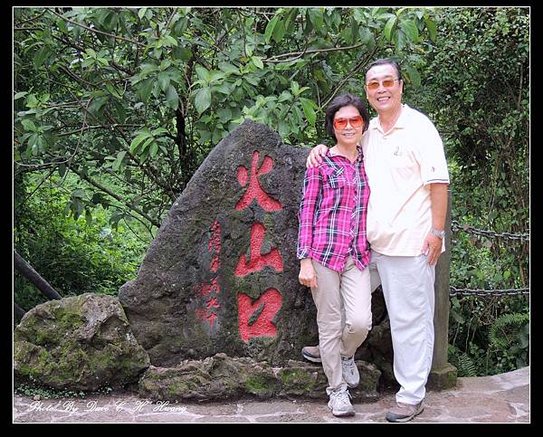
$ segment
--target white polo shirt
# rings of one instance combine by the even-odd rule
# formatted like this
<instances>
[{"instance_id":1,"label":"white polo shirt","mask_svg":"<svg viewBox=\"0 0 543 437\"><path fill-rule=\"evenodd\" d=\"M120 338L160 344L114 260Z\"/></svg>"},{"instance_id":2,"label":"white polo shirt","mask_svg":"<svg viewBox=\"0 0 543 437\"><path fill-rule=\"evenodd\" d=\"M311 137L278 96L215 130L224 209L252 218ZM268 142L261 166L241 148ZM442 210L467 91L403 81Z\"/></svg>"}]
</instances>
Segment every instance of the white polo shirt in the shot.
<instances>
[{"instance_id":1,"label":"white polo shirt","mask_svg":"<svg viewBox=\"0 0 543 437\"><path fill-rule=\"evenodd\" d=\"M392 256L419 256L422 252L422 244L432 225L430 190L429 183L449 183L449 175L442 141L436 128L426 115L403 104L402 112L395 126L385 135L377 118L372 119L362 141L367 175L371 192L368 205L367 228L367 237L372 249L382 254Z\"/></svg>"}]
</instances>

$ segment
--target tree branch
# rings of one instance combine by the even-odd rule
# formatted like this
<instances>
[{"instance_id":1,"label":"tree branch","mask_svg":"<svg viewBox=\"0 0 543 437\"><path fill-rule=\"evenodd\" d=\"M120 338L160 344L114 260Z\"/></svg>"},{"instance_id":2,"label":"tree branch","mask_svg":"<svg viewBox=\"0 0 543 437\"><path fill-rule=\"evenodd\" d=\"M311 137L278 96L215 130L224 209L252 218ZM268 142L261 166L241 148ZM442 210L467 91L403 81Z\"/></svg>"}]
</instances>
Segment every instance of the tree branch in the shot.
<instances>
[{"instance_id":1,"label":"tree branch","mask_svg":"<svg viewBox=\"0 0 543 437\"><path fill-rule=\"evenodd\" d=\"M63 297L30 265L23 257L21 257L16 250L14 250L14 265L17 270L27 279L39 289L44 295L50 299L60 299Z\"/></svg>"}]
</instances>

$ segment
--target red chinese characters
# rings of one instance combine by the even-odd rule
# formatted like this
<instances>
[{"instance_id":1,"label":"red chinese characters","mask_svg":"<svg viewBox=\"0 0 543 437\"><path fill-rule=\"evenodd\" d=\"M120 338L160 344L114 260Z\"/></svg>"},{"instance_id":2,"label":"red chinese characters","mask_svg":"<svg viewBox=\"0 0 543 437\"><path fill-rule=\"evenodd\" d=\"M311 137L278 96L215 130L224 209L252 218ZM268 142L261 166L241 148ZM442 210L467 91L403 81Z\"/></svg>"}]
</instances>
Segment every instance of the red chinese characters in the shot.
<instances>
[{"instance_id":1,"label":"red chinese characters","mask_svg":"<svg viewBox=\"0 0 543 437\"><path fill-rule=\"evenodd\" d=\"M261 253L264 240L265 228L263 224L256 222L251 226L250 249L250 257L247 262L246 255L242 255L240 258L235 271L235 275L241 277L245 276L253 272L262 270L265 266L269 266L273 268L278 272L283 271L283 261L279 251L277 248L272 248L269 253L263 254Z\"/></svg>"},{"instance_id":2,"label":"red chinese characters","mask_svg":"<svg viewBox=\"0 0 543 437\"><path fill-rule=\"evenodd\" d=\"M216 332L217 328L217 311L220 306L218 298L220 291L220 286L216 276L208 283L202 283L197 287L197 291L201 298L204 302L203 307L196 308L196 316L201 320L206 322L211 333ZM220 266L221 234L221 228L219 222L215 221L210 229L211 233L208 245L208 249L212 256L210 267L210 272L217 273Z\"/></svg>"},{"instance_id":3,"label":"red chinese characters","mask_svg":"<svg viewBox=\"0 0 543 437\"><path fill-rule=\"evenodd\" d=\"M281 307L282 303L282 295L274 288L269 288L258 298L253 301L250 297L242 293L238 293L238 320L240 337L244 342L248 342L252 337L275 337L277 330L274 321L275 316Z\"/></svg>"},{"instance_id":4,"label":"red chinese characters","mask_svg":"<svg viewBox=\"0 0 543 437\"><path fill-rule=\"evenodd\" d=\"M238 325L240 338L245 342L256 337L275 337L277 333L275 318L282 305L283 298L279 290L272 288L268 288L255 299L244 293L238 292L237 297ZM255 151L252 156L250 173L245 166L239 166L237 172L237 179L241 186L247 189L234 207L238 211L250 207L254 200L265 212L273 212L282 210L282 204L265 192L260 183L259 178L271 171L273 167L273 160L268 156L264 156L262 163L258 166L259 152ZM234 272L236 277L244 277L261 271L266 268L270 268L277 272L283 272L283 259L278 248L272 247L263 254L263 247L270 247L266 242L266 228L263 223L255 221L251 226L249 248L249 252L240 256ZM206 323L211 334L215 333L219 327L218 314L220 307L219 296L221 292L220 285L216 275L207 283L197 285L197 292L202 303L196 310L196 314L199 319ZM220 265L221 235L221 226L216 220L210 230L208 249L211 255L210 269L211 273L218 273Z\"/></svg>"},{"instance_id":5,"label":"red chinese characters","mask_svg":"<svg viewBox=\"0 0 543 437\"><path fill-rule=\"evenodd\" d=\"M257 166L259 157L259 152L255 151L252 156L251 171L249 176L247 168L243 166L239 166L237 172L237 180L243 188L248 184L247 190L235 206L235 210L241 210L249 206L254 198L266 212L278 211L282 209L280 202L274 199L265 192L262 188L259 181L259 177L271 171L273 164L271 157L265 156L261 165L257 170Z\"/></svg>"},{"instance_id":6,"label":"red chinese characters","mask_svg":"<svg viewBox=\"0 0 543 437\"><path fill-rule=\"evenodd\" d=\"M282 305L282 294L274 288L269 288L253 301L251 297L243 293L238 293L238 326L241 339L246 342L255 337L273 337L277 334L274 318ZM245 166L238 167L237 178L241 186L247 186L247 190L235 206L236 210L241 210L250 206L254 199L266 212L274 212L282 209L281 203L266 193L260 184L259 177L270 172L273 167L273 160L268 156L264 156L262 163L258 169L259 151L254 151L252 157L250 176ZM266 228L262 223L256 222L251 225L250 244L250 255L248 260L246 255L241 255L235 270L235 276L242 277L260 271L266 267L270 267L279 272L283 271L283 262L279 249L273 248L263 255L262 250L265 239Z\"/></svg>"}]
</instances>

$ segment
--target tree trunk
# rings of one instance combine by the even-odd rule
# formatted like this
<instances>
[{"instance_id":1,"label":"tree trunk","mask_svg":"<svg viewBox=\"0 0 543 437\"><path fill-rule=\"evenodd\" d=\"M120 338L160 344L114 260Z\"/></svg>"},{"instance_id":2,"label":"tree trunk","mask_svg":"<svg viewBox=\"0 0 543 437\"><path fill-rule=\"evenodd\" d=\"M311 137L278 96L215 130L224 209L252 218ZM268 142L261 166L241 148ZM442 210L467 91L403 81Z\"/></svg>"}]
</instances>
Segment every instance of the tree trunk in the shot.
<instances>
[{"instance_id":1,"label":"tree trunk","mask_svg":"<svg viewBox=\"0 0 543 437\"><path fill-rule=\"evenodd\" d=\"M61 295L37 272L34 269L30 264L15 251L14 252L14 261L15 267L22 275L36 286L44 295L50 299L62 299Z\"/></svg>"}]
</instances>

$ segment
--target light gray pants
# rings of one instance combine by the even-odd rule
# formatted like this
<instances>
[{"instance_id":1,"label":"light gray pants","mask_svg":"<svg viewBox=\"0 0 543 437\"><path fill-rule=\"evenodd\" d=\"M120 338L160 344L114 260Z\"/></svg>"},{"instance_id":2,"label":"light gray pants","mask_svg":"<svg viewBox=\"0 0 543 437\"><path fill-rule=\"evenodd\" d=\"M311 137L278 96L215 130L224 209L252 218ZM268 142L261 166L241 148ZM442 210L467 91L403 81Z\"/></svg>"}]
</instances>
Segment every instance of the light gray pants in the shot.
<instances>
[{"instance_id":1,"label":"light gray pants","mask_svg":"<svg viewBox=\"0 0 543 437\"><path fill-rule=\"evenodd\" d=\"M372 251L372 259L370 267L373 291L381 281L390 324L394 358L393 363L394 374L400 388L396 395L396 401L408 404L416 404L424 399L426 392L425 388L432 364L434 342L435 266L429 266L426 255L414 256L386 256Z\"/></svg>"},{"instance_id":2,"label":"light gray pants","mask_svg":"<svg viewBox=\"0 0 543 437\"><path fill-rule=\"evenodd\" d=\"M323 368L328 380L327 394L342 386L346 387L342 374L341 356L351 357L365 340L372 325L370 275L368 267L362 271L356 267L350 256L342 273L338 272L325 267L313 260L313 264L316 272L318 286L311 289L312 294L317 310L317 320L319 336L319 345Z\"/></svg>"}]
</instances>

